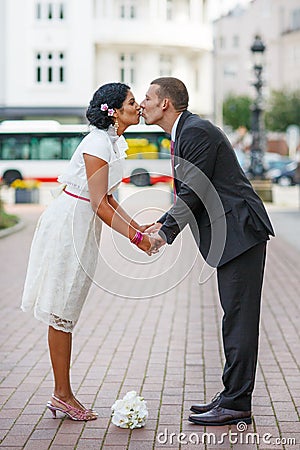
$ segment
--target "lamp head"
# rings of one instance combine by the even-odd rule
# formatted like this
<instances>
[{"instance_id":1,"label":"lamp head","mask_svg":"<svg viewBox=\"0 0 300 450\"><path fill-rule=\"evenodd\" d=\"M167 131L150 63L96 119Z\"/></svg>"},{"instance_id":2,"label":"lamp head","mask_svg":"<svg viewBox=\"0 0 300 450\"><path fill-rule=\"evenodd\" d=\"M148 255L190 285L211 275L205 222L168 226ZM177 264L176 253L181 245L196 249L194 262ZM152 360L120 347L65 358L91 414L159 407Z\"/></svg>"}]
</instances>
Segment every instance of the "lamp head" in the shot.
<instances>
[{"instance_id":1,"label":"lamp head","mask_svg":"<svg viewBox=\"0 0 300 450\"><path fill-rule=\"evenodd\" d=\"M260 36L258 35L256 35L253 43L250 49L253 55L254 63L255 67L261 68L263 64L263 55L266 48Z\"/></svg>"}]
</instances>

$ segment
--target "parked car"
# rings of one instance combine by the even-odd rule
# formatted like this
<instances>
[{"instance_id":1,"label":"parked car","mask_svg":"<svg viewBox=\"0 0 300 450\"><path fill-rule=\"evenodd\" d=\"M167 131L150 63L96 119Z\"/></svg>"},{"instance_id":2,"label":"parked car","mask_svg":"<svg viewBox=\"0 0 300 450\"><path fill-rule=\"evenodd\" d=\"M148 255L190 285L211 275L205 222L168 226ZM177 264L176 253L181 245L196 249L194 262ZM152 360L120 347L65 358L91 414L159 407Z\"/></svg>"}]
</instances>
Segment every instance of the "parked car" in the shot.
<instances>
[{"instance_id":1,"label":"parked car","mask_svg":"<svg viewBox=\"0 0 300 450\"><path fill-rule=\"evenodd\" d=\"M296 176L297 162L286 157L281 157L280 159L274 160L270 160L266 162L265 172L265 176L270 179L274 182L282 186L290 186L296 184Z\"/></svg>"},{"instance_id":2,"label":"parked car","mask_svg":"<svg viewBox=\"0 0 300 450\"><path fill-rule=\"evenodd\" d=\"M264 170L264 174L265 178L271 179L273 183L278 184L282 186L290 186L299 183L297 175L297 162L293 160L288 157L280 155L281 154L270 152L265 153L263 158ZM250 167L251 161L251 156L250 152L243 152L237 149L235 152L238 160L246 175L251 179Z\"/></svg>"},{"instance_id":3,"label":"parked car","mask_svg":"<svg viewBox=\"0 0 300 450\"><path fill-rule=\"evenodd\" d=\"M297 164L296 161L292 161L280 170L275 169L275 173L273 173L272 180L273 182L278 184L281 186L295 186L293 185L297 184L296 177Z\"/></svg>"}]
</instances>

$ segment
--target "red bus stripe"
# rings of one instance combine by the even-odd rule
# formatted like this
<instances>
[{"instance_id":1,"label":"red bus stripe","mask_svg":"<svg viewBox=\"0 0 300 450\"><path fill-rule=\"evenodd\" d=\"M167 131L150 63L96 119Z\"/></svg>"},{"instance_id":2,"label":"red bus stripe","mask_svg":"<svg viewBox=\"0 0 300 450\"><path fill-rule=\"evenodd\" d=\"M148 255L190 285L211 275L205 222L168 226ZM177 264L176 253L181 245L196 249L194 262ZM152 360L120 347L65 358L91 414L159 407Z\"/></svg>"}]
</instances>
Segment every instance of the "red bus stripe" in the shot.
<instances>
[{"instance_id":1,"label":"red bus stripe","mask_svg":"<svg viewBox=\"0 0 300 450\"><path fill-rule=\"evenodd\" d=\"M171 183L172 181L172 176L163 175L161 176L154 177L150 176L150 180L151 184L162 183ZM23 178L26 180L32 180L32 179L37 181L51 183L57 182L57 177L32 177L30 178ZM130 183L130 177L123 177L122 182L127 184ZM0 181L2 181L2 179L0 176Z\"/></svg>"}]
</instances>

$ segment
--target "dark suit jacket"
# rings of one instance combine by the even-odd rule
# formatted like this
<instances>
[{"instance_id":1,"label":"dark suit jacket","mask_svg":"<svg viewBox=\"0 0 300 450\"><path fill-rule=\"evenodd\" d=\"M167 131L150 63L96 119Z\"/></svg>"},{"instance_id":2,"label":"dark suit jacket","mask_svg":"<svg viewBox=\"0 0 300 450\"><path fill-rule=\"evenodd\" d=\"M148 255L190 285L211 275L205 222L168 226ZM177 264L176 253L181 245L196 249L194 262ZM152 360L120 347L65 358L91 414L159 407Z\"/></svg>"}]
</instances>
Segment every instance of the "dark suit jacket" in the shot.
<instances>
[{"instance_id":1,"label":"dark suit jacket","mask_svg":"<svg viewBox=\"0 0 300 450\"><path fill-rule=\"evenodd\" d=\"M177 200L173 207L158 220L163 224L159 233L170 245L185 226L189 224L202 255L212 267L221 266L244 252L258 243L268 240L270 235L274 235L273 229L261 199L256 194L241 168L238 162L230 142L221 130L210 122L188 111L184 111L177 125L174 153L175 183L177 195Z\"/></svg>"}]
</instances>

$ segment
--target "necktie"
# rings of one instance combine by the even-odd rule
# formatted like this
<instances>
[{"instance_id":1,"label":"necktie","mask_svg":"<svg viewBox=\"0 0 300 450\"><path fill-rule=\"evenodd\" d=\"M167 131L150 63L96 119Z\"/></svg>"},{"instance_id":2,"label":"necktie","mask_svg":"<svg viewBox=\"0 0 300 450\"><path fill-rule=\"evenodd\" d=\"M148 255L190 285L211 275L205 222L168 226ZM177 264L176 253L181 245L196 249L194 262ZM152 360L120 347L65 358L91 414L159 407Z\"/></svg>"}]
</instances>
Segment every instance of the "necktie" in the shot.
<instances>
[{"instance_id":1,"label":"necktie","mask_svg":"<svg viewBox=\"0 0 300 450\"><path fill-rule=\"evenodd\" d=\"M173 140L171 140L171 148L170 146L171 154L172 171L173 179L173 193L174 198L173 200L175 205L176 201L176 194L175 177L174 160L174 148L175 144Z\"/></svg>"}]
</instances>

